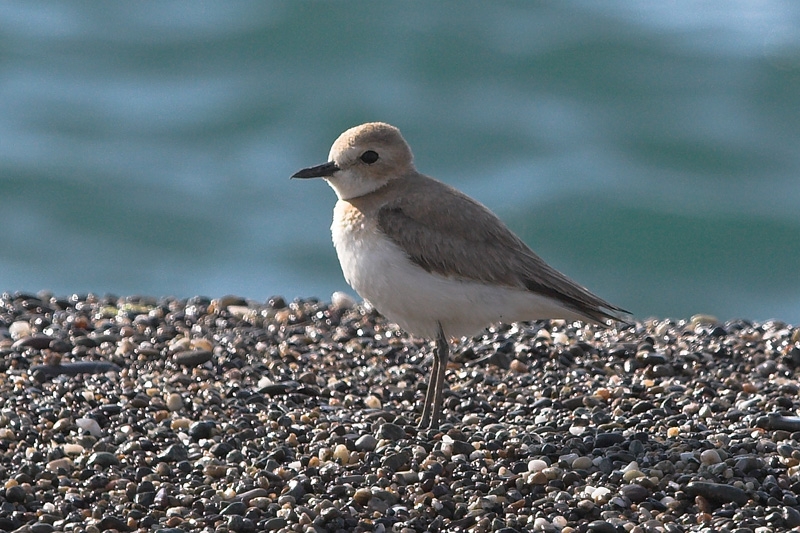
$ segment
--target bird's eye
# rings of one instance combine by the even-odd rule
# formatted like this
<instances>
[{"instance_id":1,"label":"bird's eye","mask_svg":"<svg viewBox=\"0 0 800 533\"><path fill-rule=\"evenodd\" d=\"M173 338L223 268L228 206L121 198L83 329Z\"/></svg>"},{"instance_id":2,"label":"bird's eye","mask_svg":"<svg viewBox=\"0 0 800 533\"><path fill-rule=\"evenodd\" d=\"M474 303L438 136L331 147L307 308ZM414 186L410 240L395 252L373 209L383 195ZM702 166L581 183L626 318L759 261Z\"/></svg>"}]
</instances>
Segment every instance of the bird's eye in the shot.
<instances>
[{"instance_id":1,"label":"bird's eye","mask_svg":"<svg viewBox=\"0 0 800 533\"><path fill-rule=\"evenodd\" d=\"M361 161L367 164L372 164L376 162L379 157L375 151L369 150L363 153L360 157Z\"/></svg>"}]
</instances>

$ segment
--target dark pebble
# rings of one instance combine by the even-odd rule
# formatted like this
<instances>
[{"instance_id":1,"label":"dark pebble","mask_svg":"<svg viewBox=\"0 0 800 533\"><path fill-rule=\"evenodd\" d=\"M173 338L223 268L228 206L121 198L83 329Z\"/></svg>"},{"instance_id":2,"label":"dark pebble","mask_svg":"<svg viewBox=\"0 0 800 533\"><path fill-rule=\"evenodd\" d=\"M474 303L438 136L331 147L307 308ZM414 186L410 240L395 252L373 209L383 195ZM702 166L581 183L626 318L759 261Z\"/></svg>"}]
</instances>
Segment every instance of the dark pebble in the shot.
<instances>
[{"instance_id":1,"label":"dark pebble","mask_svg":"<svg viewBox=\"0 0 800 533\"><path fill-rule=\"evenodd\" d=\"M734 502L741 506L745 504L749 501L749 497L745 491L731 485L707 482L691 482L686 485L685 492L691 496L701 496L710 501L718 503Z\"/></svg>"},{"instance_id":2,"label":"dark pebble","mask_svg":"<svg viewBox=\"0 0 800 533\"><path fill-rule=\"evenodd\" d=\"M594 448L605 448L617 444L624 442L625 438L622 433L615 432L613 433L601 433L597 434L594 440Z\"/></svg>"},{"instance_id":3,"label":"dark pebble","mask_svg":"<svg viewBox=\"0 0 800 533\"><path fill-rule=\"evenodd\" d=\"M53 337L45 335L37 335L39 334L23 338L16 341L12 344L11 349L15 351L19 351L26 348L30 348L40 350L49 347L50 343L54 340Z\"/></svg>"},{"instance_id":4,"label":"dark pebble","mask_svg":"<svg viewBox=\"0 0 800 533\"><path fill-rule=\"evenodd\" d=\"M630 442L628 447L629 451L633 456L637 457L645 452L645 447L641 440L636 439L630 440Z\"/></svg>"},{"instance_id":5,"label":"dark pebble","mask_svg":"<svg viewBox=\"0 0 800 533\"><path fill-rule=\"evenodd\" d=\"M224 516L237 515L243 515L247 510L247 505L242 502L233 502L223 509L220 514Z\"/></svg>"},{"instance_id":6,"label":"dark pebble","mask_svg":"<svg viewBox=\"0 0 800 533\"><path fill-rule=\"evenodd\" d=\"M645 365L665 365L668 361L664 354L656 353L645 353L636 358Z\"/></svg>"},{"instance_id":7,"label":"dark pebble","mask_svg":"<svg viewBox=\"0 0 800 533\"><path fill-rule=\"evenodd\" d=\"M215 423L211 421L199 421L191 424L188 430L189 436L196 440L207 439L211 437Z\"/></svg>"},{"instance_id":8,"label":"dark pebble","mask_svg":"<svg viewBox=\"0 0 800 533\"><path fill-rule=\"evenodd\" d=\"M130 529L124 520L115 516L107 516L98 521L97 527L102 531L108 530L129 531Z\"/></svg>"},{"instance_id":9,"label":"dark pebble","mask_svg":"<svg viewBox=\"0 0 800 533\"><path fill-rule=\"evenodd\" d=\"M272 396L286 394L290 389L296 388L297 384L296 382L282 382L280 383L275 383L269 384L259 389L259 392Z\"/></svg>"},{"instance_id":10,"label":"dark pebble","mask_svg":"<svg viewBox=\"0 0 800 533\"><path fill-rule=\"evenodd\" d=\"M289 481L288 486L288 490L284 493L292 497L296 500L300 500L306 493L304 485L302 481L295 478Z\"/></svg>"},{"instance_id":11,"label":"dark pebble","mask_svg":"<svg viewBox=\"0 0 800 533\"><path fill-rule=\"evenodd\" d=\"M628 485L624 486L620 489L620 493L627 498L632 502L637 503L642 501L646 499L650 494L650 490L649 490L641 485L635 483Z\"/></svg>"},{"instance_id":12,"label":"dark pebble","mask_svg":"<svg viewBox=\"0 0 800 533\"><path fill-rule=\"evenodd\" d=\"M188 452L182 445L178 444L172 444L161 454L158 457L159 460L169 463L176 463L180 461L188 460Z\"/></svg>"},{"instance_id":13,"label":"dark pebble","mask_svg":"<svg viewBox=\"0 0 800 533\"><path fill-rule=\"evenodd\" d=\"M39 381L46 381L57 376L76 376L80 374L102 374L108 372L120 372L120 367L113 363L97 361L83 361L72 363L68 362L55 365L35 365L30 367L30 373Z\"/></svg>"},{"instance_id":14,"label":"dark pebble","mask_svg":"<svg viewBox=\"0 0 800 533\"><path fill-rule=\"evenodd\" d=\"M244 527L244 520L242 516L238 514L233 515L229 515L226 524L228 531L238 532L242 531Z\"/></svg>"},{"instance_id":15,"label":"dark pebble","mask_svg":"<svg viewBox=\"0 0 800 533\"><path fill-rule=\"evenodd\" d=\"M72 343L66 341L61 339L53 339L50 343L48 347L51 350L58 353L66 353L71 352L74 347Z\"/></svg>"},{"instance_id":16,"label":"dark pebble","mask_svg":"<svg viewBox=\"0 0 800 533\"><path fill-rule=\"evenodd\" d=\"M219 458L225 457L229 453L233 450L233 446L226 442L221 442L212 446L208 451Z\"/></svg>"},{"instance_id":17,"label":"dark pebble","mask_svg":"<svg viewBox=\"0 0 800 533\"><path fill-rule=\"evenodd\" d=\"M55 529L53 525L45 522L38 522L30 526L30 533L52 533Z\"/></svg>"},{"instance_id":18,"label":"dark pebble","mask_svg":"<svg viewBox=\"0 0 800 533\"><path fill-rule=\"evenodd\" d=\"M122 405L115 403L111 404L106 404L100 407L100 411L106 416L113 416L121 413L122 409Z\"/></svg>"},{"instance_id":19,"label":"dark pebble","mask_svg":"<svg viewBox=\"0 0 800 533\"><path fill-rule=\"evenodd\" d=\"M776 415L770 414L770 415L758 418L756 425L762 428L772 430L783 430L791 432L795 432L800 431L800 417Z\"/></svg>"},{"instance_id":20,"label":"dark pebble","mask_svg":"<svg viewBox=\"0 0 800 533\"><path fill-rule=\"evenodd\" d=\"M169 503L169 494L165 487L161 487L155 494L153 501L153 505L161 509L168 507Z\"/></svg>"},{"instance_id":21,"label":"dark pebble","mask_svg":"<svg viewBox=\"0 0 800 533\"><path fill-rule=\"evenodd\" d=\"M373 451L377 445L378 441L375 437L370 434L365 434L356 440L354 444L356 451L362 452L369 451Z\"/></svg>"},{"instance_id":22,"label":"dark pebble","mask_svg":"<svg viewBox=\"0 0 800 533\"><path fill-rule=\"evenodd\" d=\"M115 454L108 452L94 452L89 458L86 464L90 467L98 466L102 468L105 468L112 465L118 465L119 461Z\"/></svg>"},{"instance_id":23,"label":"dark pebble","mask_svg":"<svg viewBox=\"0 0 800 533\"><path fill-rule=\"evenodd\" d=\"M267 520L263 523L263 527L265 531L275 531L284 528L288 525L287 520L281 517L272 518Z\"/></svg>"},{"instance_id":24,"label":"dark pebble","mask_svg":"<svg viewBox=\"0 0 800 533\"><path fill-rule=\"evenodd\" d=\"M173 359L176 364L187 367L194 367L202 365L212 359L213 355L211 351L205 350L190 350L176 353L173 355Z\"/></svg>"},{"instance_id":25,"label":"dark pebble","mask_svg":"<svg viewBox=\"0 0 800 533\"><path fill-rule=\"evenodd\" d=\"M619 529L614 525L605 521L597 520L590 522L587 526L587 533L619 533Z\"/></svg>"},{"instance_id":26,"label":"dark pebble","mask_svg":"<svg viewBox=\"0 0 800 533\"><path fill-rule=\"evenodd\" d=\"M460 440L453 440L452 447L453 455L464 455L468 456L475 451L475 447L471 444L467 442Z\"/></svg>"},{"instance_id":27,"label":"dark pebble","mask_svg":"<svg viewBox=\"0 0 800 533\"><path fill-rule=\"evenodd\" d=\"M743 473L748 473L753 470L763 468L763 462L760 458L754 457L745 457L736 460L735 468Z\"/></svg>"},{"instance_id":28,"label":"dark pebble","mask_svg":"<svg viewBox=\"0 0 800 533\"><path fill-rule=\"evenodd\" d=\"M786 526L790 528L794 528L800 526L800 511L794 508L789 506L785 506L782 510L782 516Z\"/></svg>"},{"instance_id":29,"label":"dark pebble","mask_svg":"<svg viewBox=\"0 0 800 533\"><path fill-rule=\"evenodd\" d=\"M78 336L74 338L72 342L75 346L79 346L87 348L94 348L98 346L98 343L93 339L89 337L84 335L85 336Z\"/></svg>"},{"instance_id":30,"label":"dark pebble","mask_svg":"<svg viewBox=\"0 0 800 533\"><path fill-rule=\"evenodd\" d=\"M638 402L632 407L631 412L633 414L640 414L649 411L655 407L651 402L643 401Z\"/></svg>"},{"instance_id":31,"label":"dark pebble","mask_svg":"<svg viewBox=\"0 0 800 533\"><path fill-rule=\"evenodd\" d=\"M387 455L382 461L383 466L390 469L394 471L398 471L407 464L409 460L409 456L404 452Z\"/></svg>"},{"instance_id":32,"label":"dark pebble","mask_svg":"<svg viewBox=\"0 0 800 533\"><path fill-rule=\"evenodd\" d=\"M12 516L0 516L0 530L9 531L16 530L20 525L20 520Z\"/></svg>"},{"instance_id":33,"label":"dark pebble","mask_svg":"<svg viewBox=\"0 0 800 533\"><path fill-rule=\"evenodd\" d=\"M148 491L144 492L140 492L135 495L134 500L135 503L144 507L149 507L154 504L156 495L155 491Z\"/></svg>"},{"instance_id":34,"label":"dark pebble","mask_svg":"<svg viewBox=\"0 0 800 533\"><path fill-rule=\"evenodd\" d=\"M770 375L774 374L777 369L777 363L772 360L768 360L763 363L759 364L756 368L756 372L758 372L761 376L765 377L769 377Z\"/></svg>"},{"instance_id":35,"label":"dark pebble","mask_svg":"<svg viewBox=\"0 0 800 533\"><path fill-rule=\"evenodd\" d=\"M101 489L106 487L110 481L110 479L108 476L101 474L97 474L90 477L87 482L88 487L93 490Z\"/></svg>"},{"instance_id":36,"label":"dark pebble","mask_svg":"<svg viewBox=\"0 0 800 533\"><path fill-rule=\"evenodd\" d=\"M241 493L239 496L244 504L248 505L253 498L260 497L266 497L269 493L266 489L262 488L257 488Z\"/></svg>"},{"instance_id":37,"label":"dark pebble","mask_svg":"<svg viewBox=\"0 0 800 533\"><path fill-rule=\"evenodd\" d=\"M406 437L405 431L402 427L392 423L384 423L379 429L377 435L378 439L385 439L387 440L396 441Z\"/></svg>"},{"instance_id":38,"label":"dark pebble","mask_svg":"<svg viewBox=\"0 0 800 533\"><path fill-rule=\"evenodd\" d=\"M23 488L18 485L14 485L6 489L5 493L5 497L9 502L24 503L26 496L26 494Z\"/></svg>"}]
</instances>

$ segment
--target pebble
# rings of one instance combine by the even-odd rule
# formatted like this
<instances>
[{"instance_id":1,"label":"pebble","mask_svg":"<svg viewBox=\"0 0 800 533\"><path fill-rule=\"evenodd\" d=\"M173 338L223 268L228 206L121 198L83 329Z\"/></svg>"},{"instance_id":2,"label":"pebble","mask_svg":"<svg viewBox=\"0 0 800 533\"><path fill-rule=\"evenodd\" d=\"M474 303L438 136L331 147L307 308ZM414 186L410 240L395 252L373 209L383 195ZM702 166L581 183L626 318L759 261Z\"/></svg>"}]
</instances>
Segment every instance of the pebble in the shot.
<instances>
[{"instance_id":1,"label":"pebble","mask_svg":"<svg viewBox=\"0 0 800 533\"><path fill-rule=\"evenodd\" d=\"M181 395L176 393L172 393L167 395L165 403L168 410L174 412L178 411L184 408L184 403L183 399Z\"/></svg>"},{"instance_id":2,"label":"pebble","mask_svg":"<svg viewBox=\"0 0 800 533\"><path fill-rule=\"evenodd\" d=\"M187 367L194 367L199 366L212 360L213 354L210 350L188 350L186 351L182 351L174 354L173 358L176 364Z\"/></svg>"},{"instance_id":3,"label":"pebble","mask_svg":"<svg viewBox=\"0 0 800 533\"><path fill-rule=\"evenodd\" d=\"M621 433L615 432L613 433L601 433L597 434L594 440L594 448L606 448L610 446L624 442L625 438Z\"/></svg>"},{"instance_id":4,"label":"pebble","mask_svg":"<svg viewBox=\"0 0 800 533\"><path fill-rule=\"evenodd\" d=\"M104 374L108 372L117 373L121 370L119 366L114 363L101 361L82 361L78 362L59 362L56 364L32 365L30 368L30 373L38 382L44 382L59 376L77 376L83 374Z\"/></svg>"},{"instance_id":5,"label":"pebble","mask_svg":"<svg viewBox=\"0 0 800 533\"><path fill-rule=\"evenodd\" d=\"M638 484L632 484L624 486L620 489L620 494L626 497L633 502L637 503L642 501L646 499L650 494L650 490Z\"/></svg>"},{"instance_id":6,"label":"pebble","mask_svg":"<svg viewBox=\"0 0 800 533\"><path fill-rule=\"evenodd\" d=\"M573 469L584 470L589 470L593 465L592 458L587 456L581 456L576 458L572 461L571 466Z\"/></svg>"},{"instance_id":7,"label":"pebble","mask_svg":"<svg viewBox=\"0 0 800 533\"><path fill-rule=\"evenodd\" d=\"M361 452L368 451L374 451L378 443L378 441L373 435L369 434L365 434L360 437L356 440L354 445L356 450Z\"/></svg>"},{"instance_id":8,"label":"pebble","mask_svg":"<svg viewBox=\"0 0 800 533\"><path fill-rule=\"evenodd\" d=\"M619 533L619 529L615 525L605 521L596 520L589 523L586 527L588 533Z\"/></svg>"},{"instance_id":9,"label":"pebble","mask_svg":"<svg viewBox=\"0 0 800 533\"><path fill-rule=\"evenodd\" d=\"M102 429L97 421L93 418L78 418L75 422L78 427L82 430L88 433L94 437L101 437L103 433Z\"/></svg>"},{"instance_id":10,"label":"pebble","mask_svg":"<svg viewBox=\"0 0 800 533\"><path fill-rule=\"evenodd\" d=\"M721 462L721 458L719 454L716 450L712 449L708 449L701 452L700 456L700 460L702 464L707 465L711 465L716 464Z\"/></svg>"},{"instance_id":11,"label":"pebble","mask_svg":"<svg viewBox=\"0 0 800 533\"><path fill-rule=\"evenodd\" d=\"M400 331L373 310L341 295L333 306L316 300L288 301L278 296L262 303L235 297L186 299L84 295L55 296L3 293L0 297L0 375L0 503L0 530L39 533L121 531L244 533L260 531L483 531L602 532L629 533L714 531L765 533L800 527L800 417L796 416L800 388L793 377L800 362L800 330L782 322L718 321L712 317L676 320L653 319L612 330L557 320L495 327L461 342L448 368L443 425L436 431L418 431L415 426L427 385L431 346Z\"/></svg>"},{"instance_id":12,"label":"pebble","mask_svg":"<svg viewBox=\"0 0 800 533\"><path fill-rule=\"evenodd\" d=\"M12 344L11 349L15 351L20 351L26 348L30 348L38 350L48 348L54 339L47 335L36 334L34 335L23 336L18 340Z\"/></svg>"},{"instance_id":13,"label":"pebble","mask_svg":"<svg viewBox=\"0 0 800 533\"><path fill-rule=\"evenodd\" d=\"M740 488L728 484L705 482L701 482L697 481L688 483L685 488L688 495L695 496L701 496L708 500L719 503L734 502L741 506L745 504L749 499L747 493Z\"/></svg>"},{"instance_id":14,"label":"pebble","mask_svg":"<svg viewBox=\"0 0 800 533\"><path fill-rule=\"evenodd\" d=\"M211 438L215 424L213 421L199 421L193 423L189 426L188 431L189 436L196 440L203 439Z\"/></svg>"},{"instance_id":15,"label":"pebble","mask_svg":"<svg viewBox=\"0 0 800 533\"><path fill-rule=\"evenodd\" d=\"M382 439L393 441L398 441L406 436L404 428L396 424L392 423L386 423L381 425L379 429L377 434L377 438Z\"/></svg>"},{"instance_id":16,"label":"pebble","mask_svg":"<svg viewBox=\"0 0 800 533\"><path fill-rule=\"evenodd\" d=\"M30 336L32 331L31 326L28 321L18 320L11 323L8 327L8 333L12 340L17 341L25 338Z\"/></svg>"},{"instance_id":17,"label":"pebble","mask_svg":"<svg viewBox=\"0 0 800 533\"><path fill-rule=\"evenodd\" d=\"M88 467L92 467L96 466L102 468L106 468L106 467L119 464L119 461L115 454L108 452L94 452L88 459L86 464Z\"/></svg>"}]
</instances>

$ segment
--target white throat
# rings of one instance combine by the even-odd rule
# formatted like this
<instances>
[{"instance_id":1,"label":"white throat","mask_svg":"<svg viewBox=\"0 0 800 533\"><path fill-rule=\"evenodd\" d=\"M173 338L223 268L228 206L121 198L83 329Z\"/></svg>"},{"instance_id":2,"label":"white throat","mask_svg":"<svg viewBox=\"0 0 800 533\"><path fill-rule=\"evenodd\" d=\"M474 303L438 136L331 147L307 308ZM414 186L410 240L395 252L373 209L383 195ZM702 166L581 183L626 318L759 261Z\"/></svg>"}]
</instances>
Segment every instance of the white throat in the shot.
<instances>
[{"instance_id":1,"label":"white throat","mask_svg":"<svg viewBox=\"0 0 800 533\"><path fill-rule=\"evenodd\" d=\"M370 193L384 186L390 180L386 179L377 179L374 177L365 177L348 169L338 171L335 176L324 178L334 190L338 198L342 200L346 200L359 197Z\"/></svg>"}]
</instances>

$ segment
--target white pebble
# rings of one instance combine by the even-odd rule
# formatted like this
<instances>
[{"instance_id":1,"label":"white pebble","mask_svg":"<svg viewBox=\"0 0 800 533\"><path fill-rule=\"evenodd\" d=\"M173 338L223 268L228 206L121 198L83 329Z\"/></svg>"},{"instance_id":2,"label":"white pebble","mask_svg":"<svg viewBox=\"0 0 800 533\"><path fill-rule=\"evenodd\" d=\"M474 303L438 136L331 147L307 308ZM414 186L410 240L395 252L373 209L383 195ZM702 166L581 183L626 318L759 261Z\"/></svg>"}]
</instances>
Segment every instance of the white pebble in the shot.
<instances>
[{"instance_id":1,"label":"white pebble","mask_svg":"<svg viewBox=\"0 0 800 533\"><path fill-rule=\"evenodd\" d=\"M31 327L29 323L25 321L15 321L9 326L8 330L11 337L14 341L30 336L31 334Z\"/></svg>"},{"instance_id":2,"label":"white pebble","mask_svg":"<svg viewBox=\"0 0 800 533\"><path fill-rule=\"evenodd\" d=\"M79 455L85 451L84 447L79 444L73 443L69 443L64 445L63 450L65 454L70 455Z\"/></svg>"},{"instance_id":3,"label":"white pebble","mask_svg":"<svg viewBox=\"0 0 800 533\"><path fill-rule=\"evenodd\" d=\"M364 402L366 407L373 409L380 409L382 406L381 400L377 397L373 395L370 395L365 398Z\"/></svg>"},{"instance_id":4,"label":"white pebble","mask_svg":"<svg viewBox=\"0 0 800 533\"><path fill-rule=\"evenodd\" d=\"M88 432L91 435L98 438L102 436L102 430L100 426L97 421L91 418L80 418L76 420L76 425L84 431Z\"/></svg>"},{"instance_id":5,"label":"white pebble","mask_svg":"<svg viewBox=\"0 0 800 533\"><path fill-rule=\"evenodd\" d=\"M229 305L227 308L228 312L232 314L235 317L242 319L256 314L253 310L246 306L234 305Z\"/></svg>"},{"instance_id":6,"label":"white pebble","mask_svg":"<svg viewBox=\"0 0 800 533\"><path fill-rule=\"evenodd\" d=\"M639 467L638 462L634 461L631 461L625 468L624 466L623 472L635 470L639 471Z\"/></svg>"},{"instance_id":7,"label":"white pebble","mask_svg":"<svg viewBox=\"0 0 800 533\"><path fill-rule=\"evenodd\" d=\"M350 454L345 444L340 444L335 447L333 454L333 458L336 460L339 460L342 465L348 464Z\"/></svg>"},{"instance_id":8,"label":"white pebble","mask_svg":"<svg viewBox=\"0 0 800 533\"><path fill-rule=\"evenodd\" d=\"M610 498L612 491L605 487L598 487L591 493L591 497L594 502L598 504L602 504L606 503Z\"/></svg>"},{"instance_id":9,"label":"white pebble","mask_svg":"<svg viewBox=\"0 0 800 533\"><path fill-rule=\"evenodd\" d=\"M565 333L561 332L554 334L553 339L554 343L562 345L566 345L570 343L569 338Z\"/></svg>"},{"instance_id":10,"label":"white pebble","mask_svg":"<svg viewBox=\"0 0 800 533\"><path fill-rule=\"evenodd\" d=\"M528 468L529 472L537 472L541 471L548 466L546 462L542 460L538 459L534 459L528 462Z\"/></svg>"},{"instance_id":11,"label":"white pebble","mask_svg":"<svg viewBox=\"0 0 800 533\"><path fill-rule=\"evenodd\" d=\"M355 299L347 293L341 291L337 291L332 294L331 300L331 304L333 308L340 309L346 309L354 307L356 303Z\"/></svg>"},{"instance_id":12,"label":"white pebble","mask_svg":"<svg viewBox=\"0 0 800 533\"><path fill-rule=\"evenodd\" d=\"M74 469L74 464L72 460L67 457L62 458L53 460L47 463L46 469L54 472L60 469L63 469L67 471L70 471Z\"/></svg>"}]
</instances>

